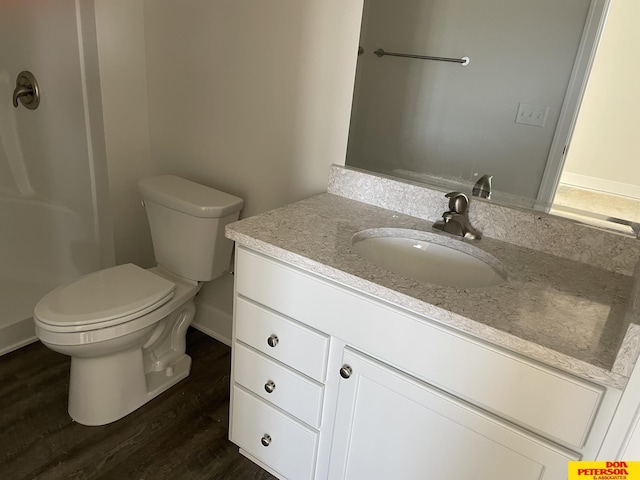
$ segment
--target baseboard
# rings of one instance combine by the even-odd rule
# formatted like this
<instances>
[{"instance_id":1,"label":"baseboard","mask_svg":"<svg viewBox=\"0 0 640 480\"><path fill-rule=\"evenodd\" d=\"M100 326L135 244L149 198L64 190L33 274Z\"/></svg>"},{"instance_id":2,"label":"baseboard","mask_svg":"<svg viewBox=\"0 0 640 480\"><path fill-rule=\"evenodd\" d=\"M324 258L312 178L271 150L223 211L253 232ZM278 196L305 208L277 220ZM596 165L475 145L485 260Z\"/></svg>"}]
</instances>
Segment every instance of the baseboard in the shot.
<instances>
[{"instance_id":1,"label":"baseboard","mask_svg":"<svg viewBox=\"0 0 640 480\"><path fill-rule=\"evenodd\" d=\"M0 329L0 356L37 341L38 339L35 335L33 319L29 318L1 328Z\"/></svg>"},{"instance_id":2,"label":"baseboard","mask_svg":"<svg viewBox=\"0 0 640 480\"><path fill-rule=\"evenodd\" d=\"M232 325L232 315L206 303L196 301L196 313L193 321L192 326L203 333L231 347Z\"/></svg>"},{"instance_id":3,"label":"baseboard","mask_svg":"<svg viewBox=\"0 0 640 480\"><path fill-rule=\"evenodd\" d=\"M613 181L585 175L567 172L563 172L560 181L562 183L582 188L628 197L636 199L640 199L640 186L636 185Z\"/></svg>"}]
</instances>

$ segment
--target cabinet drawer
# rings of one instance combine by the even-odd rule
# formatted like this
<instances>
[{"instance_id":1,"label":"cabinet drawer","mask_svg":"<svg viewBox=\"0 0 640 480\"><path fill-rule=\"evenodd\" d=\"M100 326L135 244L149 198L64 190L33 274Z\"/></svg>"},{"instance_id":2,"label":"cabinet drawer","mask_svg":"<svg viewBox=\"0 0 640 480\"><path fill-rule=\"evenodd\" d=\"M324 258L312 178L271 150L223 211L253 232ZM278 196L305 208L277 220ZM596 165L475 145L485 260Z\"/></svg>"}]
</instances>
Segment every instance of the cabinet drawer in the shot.
<instances>
[{"instance_id":1,"label":"cabinet drawer","mask_svg":"<svg viewBox=\"0 0 640 480\"><path fill-rule=\"evenodd\" d=\"M291 479L312 479L315 467L318 434L312 430L295 421L236 385L234 385L230 431L230 439L240 447L271 468L285 477ZM263 444L263 439L268 445Z\"/></svg>"},{"instance_id":2,"label":"cabinet drawer","mask_svg":"<svg viewBox=\"0 0 640 480\"><path fill-rule=\"evenodd\" d=\"M287 365L320 382L324 381L325 377L329 340L327 336L268 310L241 297L237 297L235 309L235 338L247 344L261 352Z\"/></svg>"},{"instance_id":3,"label":"cabinet drawer","mask_svg":"<svg viewBox=\"0 0 640 480\"><path fill-rule=\"evenodd\" d=\"M323 386L273 361L240 343L236 342L233 349L234 367L234 381L252 392L277 406L315 428L319 428L320 424L323 390Z\"/></svg>"}]
</instances>

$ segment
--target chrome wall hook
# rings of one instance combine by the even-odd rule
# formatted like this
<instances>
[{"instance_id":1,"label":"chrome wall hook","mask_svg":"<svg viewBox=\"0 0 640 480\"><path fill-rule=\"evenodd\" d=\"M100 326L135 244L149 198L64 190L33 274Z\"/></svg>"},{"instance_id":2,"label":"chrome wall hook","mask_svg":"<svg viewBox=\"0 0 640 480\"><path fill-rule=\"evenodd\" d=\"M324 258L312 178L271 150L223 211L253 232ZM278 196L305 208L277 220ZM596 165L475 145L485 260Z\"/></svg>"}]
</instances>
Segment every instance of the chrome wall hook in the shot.
<instances>
[{"instance_id":1,"label":"chrome wall hook","mask_svg":"<svg viewBox=\"0 0 640 480\"><path fill-rule=\"evenodd\" d=\"M13 103L14 107L18 108L18 100L27 109L33 110L37 108L40 102L40 90L36 79L32 73L28 71L23 71L19 73L16 82L16 86L13 93Z\"/></svg>"}]
</instances>

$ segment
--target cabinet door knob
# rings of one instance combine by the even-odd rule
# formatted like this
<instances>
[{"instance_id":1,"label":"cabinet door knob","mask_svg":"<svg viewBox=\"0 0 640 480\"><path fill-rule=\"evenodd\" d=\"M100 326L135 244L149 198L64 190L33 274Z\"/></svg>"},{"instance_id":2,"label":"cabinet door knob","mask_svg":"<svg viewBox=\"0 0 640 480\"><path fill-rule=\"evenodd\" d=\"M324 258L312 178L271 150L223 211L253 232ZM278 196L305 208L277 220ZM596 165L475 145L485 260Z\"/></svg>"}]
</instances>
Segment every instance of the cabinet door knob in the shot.
<instances>
[{"instance_id":1,"label":"cabinet door knob","mask_svg":"<svg viewBox=\"0 0 640 480\"><path fill-rule=\"evenodd\" d=\"M262 438L261 439L261 443L264 447L268 447L270 444L272 440L271 436L268 434L264 434Z\"/></svg>"},{"instance_id":2,"label":"cabinet door knob","mask_svg":"<svg viewBox=\"0 0 640 480\"><path fill-rule=\"evenodd\" d=\"M340 369L340 374L342 378L349 379L352 374L352 369L349 365L345 364Z\"/></svg>"},{"instance_id":3,"label":"cabinet door knob","mask_svg":"<svg viewBox=\"0 0 640 480\"><path fill-rule=\"evenodd\" d=\"M268 337L267 342L267 343L270 347L274 347L278 344L279 340L279 338L274 334Z\"/></svg>"},{"instance_id":4,"label":"cabinet door knob","mask_svg":"<svg viewBox=\"0 0 640 480\"><path fill-rule=\"evenodd\" d=\"M267 393L271 393L275 390L276 386L276 384L271 380L269 380L269 381L265 383L264 388Z\"/></svg>"}]
</instances>

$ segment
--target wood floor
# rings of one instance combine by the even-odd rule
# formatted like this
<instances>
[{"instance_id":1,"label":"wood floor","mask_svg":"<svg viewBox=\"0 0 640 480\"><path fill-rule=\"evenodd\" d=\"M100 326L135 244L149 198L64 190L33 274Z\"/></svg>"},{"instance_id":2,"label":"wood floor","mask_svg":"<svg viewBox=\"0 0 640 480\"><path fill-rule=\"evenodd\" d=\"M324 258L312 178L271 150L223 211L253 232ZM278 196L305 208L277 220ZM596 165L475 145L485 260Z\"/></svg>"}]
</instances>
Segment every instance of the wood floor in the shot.
<instances>
[{"instance_id":1,"label":"wood floor","mask_svg":"<svg viewBox=\"0 0 640 480\"><path fill-rule=\"evenodd\" d=\"M49 350L38 342L0 357L0 480L135 480L274 479L269 474L239 454L237 447L227 440L228 425L230 348L191 328L187 336L187 351L193 358L191 376L128 416L112 424L100 427L86 427L73 422L67 414L67 399L69 358Z\"/></svg>"}]
</instances>

